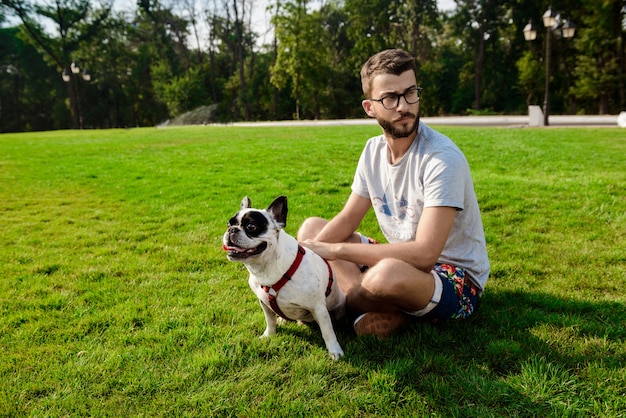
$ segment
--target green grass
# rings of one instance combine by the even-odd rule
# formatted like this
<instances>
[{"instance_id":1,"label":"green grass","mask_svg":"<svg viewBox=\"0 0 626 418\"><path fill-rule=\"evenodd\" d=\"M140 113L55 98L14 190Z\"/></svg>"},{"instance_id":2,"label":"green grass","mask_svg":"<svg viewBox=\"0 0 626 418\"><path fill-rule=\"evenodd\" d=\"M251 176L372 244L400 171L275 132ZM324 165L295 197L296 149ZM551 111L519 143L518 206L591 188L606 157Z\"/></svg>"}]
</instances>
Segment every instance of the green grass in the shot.
<instances>
[{"instance_id":1,"label":"green grass","mask_svg":"<svg viewBox=\"0 0 626 418\"><path fill-rule=\"evenodd\" d=\"M346 324L337 324L338 337L347 355L337 363L329 359L317 328L284 325L274 339L258 340L265 324L242 265L227 262L220 246L227 219L236 211L243 196L250 195L254 206L264 207L280 194L288 194L290 206L287 231L293 234L308 215L330 217L340 209L348 195L356 162L366 139L379 132L375 126L274 128L211 127L0 134L0 416L306 416L613 417L626 415L626 133L614 128L578 129L437 128L454 139L469 159L482 212L493 271L478 312L467 322L413 325L407 332L384 341L355 337ZM371 215L361 229L371 236L382 238Z\"/></svg>"}]
</instances>

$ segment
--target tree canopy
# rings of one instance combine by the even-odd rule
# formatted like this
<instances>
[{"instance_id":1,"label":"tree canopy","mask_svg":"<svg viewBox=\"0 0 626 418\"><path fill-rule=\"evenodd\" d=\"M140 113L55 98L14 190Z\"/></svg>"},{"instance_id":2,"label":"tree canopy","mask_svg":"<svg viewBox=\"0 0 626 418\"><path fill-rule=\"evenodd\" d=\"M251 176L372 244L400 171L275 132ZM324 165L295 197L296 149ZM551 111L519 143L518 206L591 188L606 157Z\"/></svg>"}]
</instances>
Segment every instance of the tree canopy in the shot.
<instances>
[{"instance_id":1,"label":"tree canopy","mask_svg":"<svg viewBox=\"0 0 626 418\"><path fill-rule=\"evenodd\" d=\"M550 37L550 113L617 113L625 108L626 38L626 0L559 0L550 4L558 13L556 29L545 29L540 19L550 3L540 0L456 0L456 9L446 12L438 11L436 0L418 1L342 0L271 0L265 12L252 0L138 0L134 6L114 7L113 0L0 0L0 132L76 128L102 128L158 125L198 108L204 112L195 123L262 120L362 118L359 68L370 55L385 48L403 48L417 57L419 85L424 88L422 111L426 116L497 113L524 114L529 104L541 104L545 85L546 41ZM536 41L526 42L521 29L532 19L539 32ZM271 40L255 31L254 21L267 15ZM573 39L563 38L560 28L568 18L577 24Z\"/></svg>"}]
</instances>

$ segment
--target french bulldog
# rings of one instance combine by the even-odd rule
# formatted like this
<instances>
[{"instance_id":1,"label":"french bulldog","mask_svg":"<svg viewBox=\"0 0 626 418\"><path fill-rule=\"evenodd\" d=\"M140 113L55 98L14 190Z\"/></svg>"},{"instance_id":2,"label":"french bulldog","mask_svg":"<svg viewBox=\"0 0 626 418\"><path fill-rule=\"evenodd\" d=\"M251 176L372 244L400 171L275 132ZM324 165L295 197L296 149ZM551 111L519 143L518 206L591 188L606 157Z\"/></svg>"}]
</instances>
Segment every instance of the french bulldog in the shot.
<instances>
[{"instance_id":1,"label":"french bulldog","mask_svg":"<svg viewBox=\"0 0 626 418\"><path fill-rule=\"evenodd\" d=\"M227 230L223 237L223 247L230 261L242 262L250 273L249 285L259 299L266 320L266 328L261 337L269 337L276 334L277 317L300 322L317 321L330 356L336 360L343 356L344 352L338 342L332 325L330 311L337 319L345 312L345 295L334 281L333 272L328 262L309 249L304 249L295 238L285 232L287 213L287 198L283 196L277 197L266 210L252 209L250 199L246 196L242 201L239 211L229 220Z\"/></svg>"}]
</instances>

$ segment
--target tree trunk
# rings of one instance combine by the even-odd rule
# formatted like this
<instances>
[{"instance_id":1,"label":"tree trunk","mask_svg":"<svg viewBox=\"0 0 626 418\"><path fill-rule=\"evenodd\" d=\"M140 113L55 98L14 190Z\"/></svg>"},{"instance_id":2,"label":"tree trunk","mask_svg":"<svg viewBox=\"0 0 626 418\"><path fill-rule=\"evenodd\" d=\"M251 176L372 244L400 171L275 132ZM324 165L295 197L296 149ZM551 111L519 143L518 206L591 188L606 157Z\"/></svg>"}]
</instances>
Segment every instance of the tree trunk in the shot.
<instances>
[{"instance_id":1,"label":"tree trunk","mask_svg":"<svg viewBox=\"0 0 626 418\"><path fill-rule=\"evenodd\" d=\"M475 96L474 109L479 110L481 106L481 87L482 81L481 81L484 62L484 50L485 46L484 31L483 25L481 23L479 30L479 47L476 59L475 89Z\"/></svg>"}]
</instances>

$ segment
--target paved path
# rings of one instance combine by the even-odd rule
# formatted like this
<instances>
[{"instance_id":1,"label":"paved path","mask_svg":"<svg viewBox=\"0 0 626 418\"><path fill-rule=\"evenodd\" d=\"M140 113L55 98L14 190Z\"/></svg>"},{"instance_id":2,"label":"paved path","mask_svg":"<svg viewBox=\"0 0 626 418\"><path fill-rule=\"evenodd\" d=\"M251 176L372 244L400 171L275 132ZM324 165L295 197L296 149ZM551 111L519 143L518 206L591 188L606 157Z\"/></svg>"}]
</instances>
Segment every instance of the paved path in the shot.
<instances>
[{"instance_id":1,"label":"paved path","mask_svg":"<svg viewBox=\"0 0 626 418\"><path fill-rule=\"evenodd\" d=\"M423 121L430 125L473 126L497 126L520 127L528 127L529 116L451 116L449 117L422 117ZM617 127L617 115L594 115L580 116L554 115L550 117L550 126L555 127L563 127L567 126L576 127ZM375 119L367 119L328 120L290 121L237 122L232 125L239 126L326 126L349 125L359 125L376 124Z\"/></svg>"},{"instance_id":2,"label":"paved path","mask_svg":"<svg viewBox=\"0 0 626 418\"><path fill-rule=\"evenodd\" d=\"M479 126L513 126L528 127L529 116L466 116L464 117L443 117L423 118L427 123L435 125L463 125L470 126L474 125ZM554 115L549 117L550 126L604 126L617 127L617 115L588 115L584 116L568 115Z\"/></svg>"}]
</instances>

